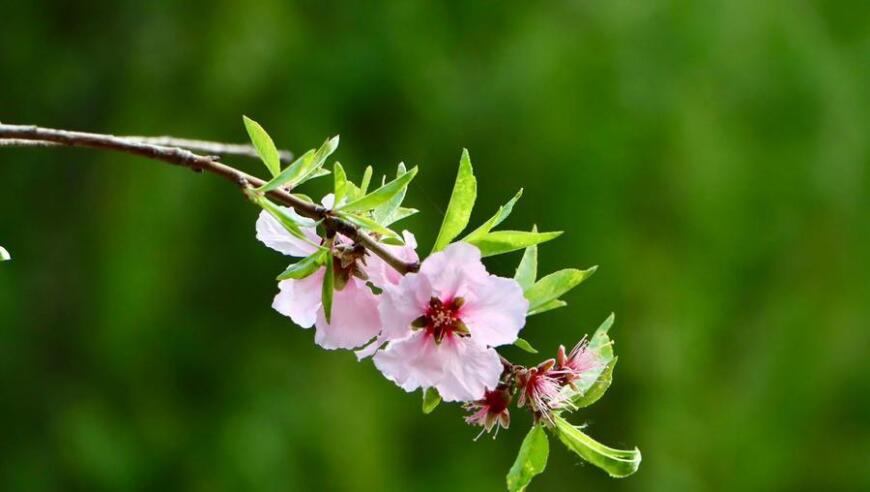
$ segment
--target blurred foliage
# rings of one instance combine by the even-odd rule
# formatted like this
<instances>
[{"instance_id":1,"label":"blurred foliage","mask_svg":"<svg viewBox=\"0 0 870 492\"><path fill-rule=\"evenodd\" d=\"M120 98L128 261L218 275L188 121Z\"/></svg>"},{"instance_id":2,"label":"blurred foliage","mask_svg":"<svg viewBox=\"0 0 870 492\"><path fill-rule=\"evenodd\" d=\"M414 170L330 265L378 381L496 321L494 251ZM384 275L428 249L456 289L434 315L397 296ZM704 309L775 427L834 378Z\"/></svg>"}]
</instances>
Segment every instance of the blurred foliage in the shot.
<instances>
[{"instance_id":1,"label":"blurred foliage","mask_svg":"<svg viewBox=\"0 0 870 492\"><path fill-rule=\"evenodd\" d=\"M336 156L355 180L368 163L389 174L399 160L422 167L406 202L423 212L407 221L427 252L446 206L461 147L469 147L481 184L473 224L480 224L521 186L526 192L505 226L568 231L541 249L543 271L600 264L597 276L566 296L570 307L531 318L523 336L545 354L584 335L615 310L619 363L608 396L582 415L596 439L621 447L641 447L645 461L636 476L617 482L554 445L547 473L535 480L533 490L870 490L870 331L870 220L870 92L870 2L821 0L465 2L109 1L10 0L0 11L0 121L84 130L246 141L241 113L257 118L284 148L304 151L339 133L343 144ZM269 307L285 259L254 240L255 208L222 180L131 157L79 149L1 150L0 241L14 256L0 271L0 490L247 490L390 491L499 490L529 424L517 414L511 431L474 443L458 406L443 405L428 417L420 413L420 395L406 395L348 352L328 353ZM493 258L492 269L509 274L520 254ZM536 356L508 348L516 359L534 361ZM260 163L232 161L262 174Z\"/></svg>"}]
</instances>

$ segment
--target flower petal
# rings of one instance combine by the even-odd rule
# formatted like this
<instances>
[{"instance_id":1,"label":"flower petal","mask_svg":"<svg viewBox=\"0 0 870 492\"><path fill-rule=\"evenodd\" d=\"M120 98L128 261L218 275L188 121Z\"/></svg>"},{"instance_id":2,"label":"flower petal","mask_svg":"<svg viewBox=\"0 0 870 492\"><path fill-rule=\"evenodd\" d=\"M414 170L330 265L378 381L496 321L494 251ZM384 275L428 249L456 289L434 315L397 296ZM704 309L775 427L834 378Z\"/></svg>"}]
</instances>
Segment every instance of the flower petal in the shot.
<instances>
[{"instance_id":1,"label":"flower petal","mask_svg":"<svg viewBox=\"0 0 870 492\"><path fill-rule=\"evenodd\" d=\"M300 257L308 256L316 251L316 247L294 236L283 227L278 220L266 211L262 209L256 222L256 237L267 246L286 255ZM306 237L315 244L321 242L312 221L297 214L292 208L280 207L287 215L303 224L310 224L301 228Z\"/></svg>"},{"instance_id":2,"label":"flower petal","mask_svg":"<svg viewBox=\"0 0 870 492\"><path fill-rule=\"evenodd\" d=\"M396 285L401 281L402 275L382 259L374 254L368 254L365 259L366 263L365 270L372 284L382 289L390 285ZM417 262L419 258L415 250L417 246L416 240L413 234L408 231L403 231L402 233L405 244L401 246L395 245L385 245L382 247L399 259L405 262Z\"/></svg>"},{"instance_id":3,"label":"flower petal","mask_svg":"<svg viewBox=\"0 0 870 492\"><path fill-rule=\"evenodd\" d=\"M435 387L444 401L471 401L481 399L487 389L493 389L498 383L502 370L502 364L495 350L483 347L466 337L447 337L440 344L436 344L432 336L421 330L404 339L391 342L387 349L379 351L373 358L376 367L388 378L407 391L413 391L419 388Z\"/></svg>"},{"instance_id":4,"label":"flower petal","mask_svg":"<svg viewBox=\"0 0 870 492\"><path fill-rule=\"evenodd\" d=\"M503 368L500 358L494 349L485 347L475 342L473 338L465 337L446 337L438 347L446 355L443 360L444 366L444 374L436 386L441 396L444 401L471 401L483 398L486 391L494 389L498 384Z\"/></svg>"},{"instance_id":5,"label":"flower petal","mask_svg":"<svg viewBox=\"0 0 870 492\"><path fill-rule=\"evenodd\" d=\"M524 326L529 303L523 295L523 291L519 283L512 279L491 275L484 281L474 286L473 291L469 295L459 315L471 332L471 337L480 344L493 347L513 343L517 338L518 333Z\"/></svg>"},{"instance_id":6,"label":"flower petal","mask_svg":"<svg viewBox=\"0 0 870 492\"><path fill-rule=\"evenodd\" d=\"M387 286L382 293L379 309L383 332L382 336L387 340L393 340L407 337L411 332L411 323L425 313L432 294L432 290L426 277L412 272L403 277L398 286Z\"/></svg>"},{"instance_id":7,"label":"flower petal","mask_svg":"<svg viewBox=\"0 0 870 492\"><path fill-rule=\"evenodd\" d=\"M331 323L327 322L322 308L318 311L316 325L315 343L326 349L352 349L360 346L378 335L381 329L377 298L368 286L358 279L351 279L343 290L334 292Z\"/></svg>"},{"instance_id":8,"label":"flower petal","mask_svg":"<svg viewBox=\"0 0 870 492\"><path fill-rule=\"evenodd\" d=\"M416 331L410 336L401 340L391 342L387 348L374 355L373 362L386 378L394 382L407 392L411 392L419 388L435 386L443 373L443 367L437 351L437 346L432 338L423 331Z\"/></svg>"},{"instance_id":9,"label":"flower petal","mask_svg":"<svg viewBox=\"0 0 870 492\"><path fill-rule=\"evenodd\" d=\"M450 245L443 250L428 257L421 266L420 273L428 279L435 295L444 301L450 300L455 297L465 297L471 284L486 280L488 274L481 260L481 255L479 249L467 243L458 242Z\"/></svg>"},{"instance_id":10,"label":"flower petal","mask_svg":"<svg viewBox=\"0 0 870 492\"><path fill-rule=\"evenodd\" d=\"M291 318L295 323L304 328L310 328L315 322L322 305L321 296L322 283L325 269L321 268L313 274L303 279L297 280L290 279L279 282L278 286L280 291L274 299L272 307L280 313Z\"/></svg>"}]
</instances>

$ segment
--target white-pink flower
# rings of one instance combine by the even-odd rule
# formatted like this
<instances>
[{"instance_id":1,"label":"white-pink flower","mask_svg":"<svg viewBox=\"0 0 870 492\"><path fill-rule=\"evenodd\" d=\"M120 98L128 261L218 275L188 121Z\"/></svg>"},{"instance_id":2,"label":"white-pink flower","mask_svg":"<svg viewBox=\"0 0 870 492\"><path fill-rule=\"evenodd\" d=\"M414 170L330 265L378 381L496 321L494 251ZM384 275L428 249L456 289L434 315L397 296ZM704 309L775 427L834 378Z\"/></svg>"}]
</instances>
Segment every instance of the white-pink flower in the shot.
<instances>
[{"instance_id":1,"label":"white-pink flower","mask_svg":"<svg viewBox=\"0 0 870 492\"><path fill-rule=\"evenodd\" d=\"M325 349L351 349L359 347L378 335L382 329L377 306L378 298L362 278L349 274L345 285L334 292L331 322L326 321L321 298L325 268L321 268L310 276L299 280L291 279L279 281L279 291L272 304L273 308L305 329L315 325L315 342ZM304 257L315 253L321 240L317 233L313 222L298 215L290 208L281 208L284 212L302 225L302 230L308 241L293 236L273 217L265 211L261 212L256 224L257 238L269 247L288 256ZM368 277L371 282L380 287L393 282L383 267L389 268L381 259L362 251L362 256L346 269L358 269L363 277ZM404 236L407 244L403 246L386 246L394 253L414 260L417 254L412 250L416 245L413 235L405 231ZM351 242L338 235L337 247L351 247ZM330 194L323 201L324 206L331 207L333 200Z\"/></svg>"},{"instance_id":2,"label":"white-pink flower","mask_svg":"<svg viewBox=\"0 0 870 492\"><path fill-rule=\"evenodd\" d=\"M480 250L466 243L455 243L425 259L418 273L407 274L396 286L384 290L379 309L382 326L381 340L390 340L389 346L374 356L374 363L385 376L407 391L430 387L436 388L444 401L469 401L481 399L487 389L494 389L498 383L503 367L498 354L492 347L513 343L524 324L528 305L520 285L514 280L488 274L481 260Z\"/></svg>"}]
</instances>

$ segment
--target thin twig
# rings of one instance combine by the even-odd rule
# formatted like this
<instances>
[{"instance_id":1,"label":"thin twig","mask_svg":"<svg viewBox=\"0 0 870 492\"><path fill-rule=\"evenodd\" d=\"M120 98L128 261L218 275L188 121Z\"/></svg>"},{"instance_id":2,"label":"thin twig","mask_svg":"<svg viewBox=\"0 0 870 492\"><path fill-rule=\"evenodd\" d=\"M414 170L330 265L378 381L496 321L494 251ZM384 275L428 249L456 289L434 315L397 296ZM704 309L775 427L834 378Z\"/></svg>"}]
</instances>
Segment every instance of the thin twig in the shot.
<instances>
[{"instance_id":1,"label":"thin twig","mask_svg":"<svg viewBox=\"0 0 870 492\"><path fill-rule=\"evenodd\" d=\"M211 157L196 154L184 148L176 146L159 145L111 135L70 131L30 126L0 124L0 147L13 146L22 146L15 143L27 142L24 146L47 146L44 142L63 146L96 148L132 154L188 168L198 172L205 171L222 177L243 189L249 186L258 187L263 185L264 181L220 162ZM294 209L301 215L317 220L322 220L325 227L335 231L361 244L402 274L416 271L420 268L417 262L404 262L390 253L379 243L356 226L334 215L330 210L318 205L304 201L284 190L275 190L267 193L268 197L276 202Z\"/></svg>"},{"instance_id":2,"label":"thin twig","mask_svg":"<svg viewBox=\"0 0 870 492\"><path fill-rule=\"evenodd\" d=\"M260 158L251 145L241 144L230 144L208 141L177 138L165 136L155 137L133 136L120 136L116 138L164 147L175 147L184 149L194 152L201 152L208 155L225 156L239 156L253 158ZM52 141L16 139L2 139L0 143L0 147L51 147L65 145ZM278 150L281 162L290 164L293 160L293 154L286 150Z\"/></svg>"}]
</instances>

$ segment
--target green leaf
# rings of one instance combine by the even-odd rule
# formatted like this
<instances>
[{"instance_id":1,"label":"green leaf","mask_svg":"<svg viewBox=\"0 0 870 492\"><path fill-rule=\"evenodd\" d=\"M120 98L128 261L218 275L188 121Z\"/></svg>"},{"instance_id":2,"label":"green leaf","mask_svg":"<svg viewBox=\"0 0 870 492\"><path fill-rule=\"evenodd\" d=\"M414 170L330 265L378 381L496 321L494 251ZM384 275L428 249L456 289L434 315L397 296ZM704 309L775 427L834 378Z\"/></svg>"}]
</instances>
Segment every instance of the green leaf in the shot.
<instances>
[{"instance_id":1,"label":"green leaf","mask_svg":"<svg viewBox=\"0 0 870 492\"><path fill-rule=\"evenodd\" d=\"M413 215L419 212L419 210L412 208L399 207L390 217L383 222L383 225L388 226L403 219Z\"/></svg>"},{"instance_id":2,"label":"green leaf","mask_svg":"<svg viewBox=\"0 0 870 492\"><path fill-rule=\"evenodd\" d=\"M333 300L335 278L334 277L334 260L330 251L325 258L326 270L322 286L322 305L327 323L331 323L331 312Z\"/></svg>"},{"instance_id":3,"label":"green leaf","mask_svg":"<svg viewBox=\"0 0 870 492\"><path fill-rule=\"evenodd\" d=\"M322 167L321 167L307 176L305 180L306 181L319 177L325 176L330 174L329 170Z\"/></svg>"},{"instance_id":4,"label":"green leaf","mask_svg":"<svg viewBox=\"0 0 870 492\"><path fill-rule=\"evenodd\" d=\"M292 264L283 272L277 277L277 280L296 279L300 279L305 278L317 271L323 264L327 256L327 255L325 250L318 250L317 252L296 263Z\"/></svg>"},{"instance_id":5,"label":"green leaf","mask_svg":"<svg viewBox=\"0 0 870 492\"><path fill-rule=\"evenodd\" d=\"M537 354L538 352L529 342L522 338L518 337L514 344L517 347L526 352L533 354Z\"/></svg>"},{"instance_id":6,"label":"green leaf","mask_svg":"<svg viewBox=\"0 0 870 492\"><path fill-rule=\"evenodd\" d=\"M611 477L620 478L626 477L636 472L641 462L641 453L637 448L630 450L621 450L608 447L596 441L558 415L554 415L555 433L567 448L575 453L583 459L607 472Z\"/></svg>"},{"instance_id":7,"label":"green leaf","mask_svg":"<svg viewBox=\"0 0 870 492\"><path fill-rule=\"evenodd\" d=\"M605 367L593 384L583 391L579 392L570 400L576 409L584 408L589 406L598 401L604 394L610 386L612 382L612 373L618 359L618 357L614 357Z\"/></svg>"},{"instance_id":8,"label":"green leaf","mask_svg":"<svg viewBox=\"0 0 870 492\"><path fill-rule=\"evenodd\" d=\"M326 140L322 146L316 151L310 150L295 161L278 175L257 190L265 193L282 187L287 187L292 188L311 178L317 171L321 169L325 161L337 148L339 144L339 136L334 137Z\"/></svg>"},{"instance_id":9,"label":"green leaf","mask_svg":"<svg viewBox=\"0 0 870 492\"><path fill-rule=\"evenodd\" d=\"M380 224L388 226L398 220L396 216L404 200L407 190L407 186L405 186L395 195L389 200L373 210L373 217ZM396 176L397 178L407 172L404 163L398 163Z\"/></svg>"},{"instance_id":10,"label":"green leaf","mask_svg":"<svg viewBox=\"0 0 870 492\"><path fill-rule=\"evenodd\" d=\"M509 216L512 211L513 207L522 195L523 191L521 188L513 198L512 198L504 205L500 206L496 214L476 229L467 235L462 241L471 242L485 235L502 222Z\"/></svg>"},{"instance_id":11,"label":"green leaf","mask_svg":"<svg viewBox=\"0 0 870 492\"><path fill-rule=\"evenodd\" d=\"M259 123L243 115L243 120L246 130L257 153L265 165L272 176L277 176L280 172L280 155L272 139Z\"/></svg>"},{"instance_id":12,"label":"green leaf","mask_svg":"<svg viewBox=\"0 0 870 492\"><path fill-rule=\"evenodd\" d=\"M524 295L529 301L529 311L533 312L555 300L578 285L590 276L597 270L597 266L586 270L572 269L566 269L555 272L544 277L538 281L530 288L525 291Z\"/></svg>"},{"instance_id":13,"label":"green leaf","mask_svg":"<svg viewBox=\"0 0 870 492\"><path fill-rule=\"evenodd\" d=\"M339 213L338 216L360 227L380 235L385 239L391 238L400 244L404 244L399 234L394 231L379 224L372 219L361 215L343 213Z\"/></svg>"},{"instance_id":14,"label":"green leaf","mask_svg":"<svg viewBox=\"0 0 870 492\"><path fill-rule=\"evenodd\" d=\"M11 256L7 250L4 247L0 246L0 261L7 261L11 260Z\"/></svg>"},{"instance_id":15,"label":"green leaf","mask_svg":"<svg viewBox=\"0 0 870 492\"><path fill-rule=\"evenodd\" d=\"M429 414L439 405L441 401L441 397L435 388L426 388L423 393L422 410L424 414Z\"/></svg>"},{"instance_id":16,"label":"green leaf","mask_svg":"<svg viewBox=\"0 0 870 492\"><path fill-rule=\"evenodd\" d=\"M339 162L335 162L333 169L334 181L334 194L335 198L334 203L339 204L346 195L348 189L347 185L348 183L345 171Z\"/></svg>"},{"instance_id":17,"label":"green leaf","mask_svg":"<svg viewBox=\"0 0 870 492\"><path fill-rule=\"evenodd\" d=\"M443 249L464 230L468 223L477 195L477 183L467 149L463 149L457 175L449 203L432 251L436 252Z\"/></svg>"},{"instance_id":18,"label":"green leaf","mask_svg":"<svg viewBox=\"0 0 870 492\"><path fill-rule=\"evenodd\" d=\"M610 361L609 360L614 356L611 339L609 337L608 332L615 320L615 316L612 312L608 317L595 331L589 343L589 349L594 351L599 354L599 357L603 358L605 363Z\"/></svg>"},{"instance_id":19,"label":"green leaf","mask_svg":"<svg viewBox=\"0 0 870 492\"><path fill-rule=\"evenodd\" d=\"M393 180L378 188L372 192L341 207L340 210L350 212L371 210L390 200L404 190L417 173L419 168L415 167Z\"/></svg>"},{"instance_id":20,"label":"green leaf","mask_svg":"<svg viewBox=\"0 0 870 492\"><path fill-rule=\"evenodd\" d=\"M360 196L364 196L367 192L371 179L373 172L372 166L367 166L364 172L364 174L359 188Z\"/></svg>"},{"instance_id":21,"label":"green leaf","mask_svg":"<svg viewBox=\"0 0 870 492\"><path fill-rule=\"evenodd\" d=\"M523 492L534 477L543 472L546 467L549 453L549 443L543 425L534 425L523 440L516 459L506 477L508 492Z\"/></svg>"},{"instance_id":22,"label":"green leaf","mask_svg":"<svg viewBox=\"0 0 870 492\"><path fill-rule=\"evenodd\" d=\"M562 231L552 232L533 232L504 230L500 231L491 232L469 243L479 248L483 257L498 255L522 249L532 245L539 244L553 239L561 235Z\"/></svg>"},{"instance_id":23,"label":"green leaf","mask_svg":"<svg viewBox=\"0 0 870 492\"><path fill-rule=\"evenodd\" d=\"M520 284L524 291L529 289L534 283L537 277L538 255L538 249L536 244L525 248L523 256L515 272L514 279ZM532 232L537 232L537 226L533 226Z\"/></svg>"},{"instance_id":24,"label":"green leaf","mask_svg":"<svg viewBox=\"0 0 870 492\"><path fill-rule=\"evenodd\" d=\"M567 304L565 301L556 299L558 300L553 300L527 313L527 316L535 315L566 306Z\"/></svg>"}]
</instances>

